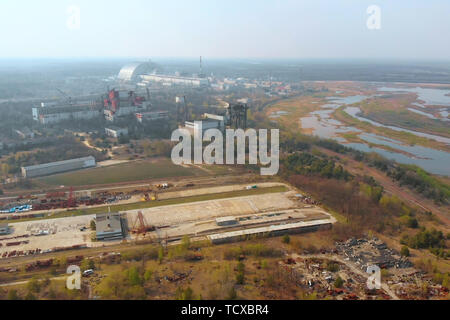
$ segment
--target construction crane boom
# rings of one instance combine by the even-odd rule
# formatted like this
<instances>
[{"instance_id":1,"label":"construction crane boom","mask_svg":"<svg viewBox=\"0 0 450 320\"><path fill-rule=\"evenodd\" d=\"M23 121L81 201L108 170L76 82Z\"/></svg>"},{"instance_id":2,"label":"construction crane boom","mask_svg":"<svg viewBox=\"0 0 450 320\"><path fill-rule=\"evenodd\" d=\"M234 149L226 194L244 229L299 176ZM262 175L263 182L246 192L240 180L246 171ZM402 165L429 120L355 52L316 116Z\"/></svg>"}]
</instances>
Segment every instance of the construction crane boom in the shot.
<instances>
[{"instance_id":1,"label":"construction crane boom","mask_svg":"<svg viewBox=\"0 0 450 320\"><path fill-rule=\"evenodd\" d=\"M66 98L69 104L72 104L72 98L67 94L58 88L56 88L57 91Z\"/></svg>"}]
</instances>

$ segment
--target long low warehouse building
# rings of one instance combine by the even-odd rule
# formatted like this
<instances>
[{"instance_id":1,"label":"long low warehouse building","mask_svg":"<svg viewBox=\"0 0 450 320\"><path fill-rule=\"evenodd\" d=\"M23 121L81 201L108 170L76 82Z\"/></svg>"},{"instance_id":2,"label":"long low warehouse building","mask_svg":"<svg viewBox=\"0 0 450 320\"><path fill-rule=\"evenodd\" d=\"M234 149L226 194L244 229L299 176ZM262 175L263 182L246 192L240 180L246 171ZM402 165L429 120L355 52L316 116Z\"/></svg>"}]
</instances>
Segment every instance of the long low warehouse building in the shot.
<instances>
[{"instance_id":1,"label":"long low warehouse building","mask_svg":"<svg viewBox=\"0 0 450 320\"><path fill-rule=\"evenodd\" d=\"M254 228L209 235L206 237L214 244L219 244L240 241L246 240L252 237L273 236L278 236L290 233L300 233L316 231L320 229L328 229L332 227L332 221L328 219L322 219L320 220L306 221L277 225L273 225L265 227Z\"/></svg>"},{"instance_id":2,"label":"long low warehouse building","mask_svg":"<svg viewBox=\"0 0 450 320\"><path fill-rule=\"evenodd\" d=\"M96 159L92 156L80 158L61 161L25 167L22 167L22 174L24 178L30 178L49 175L64 172L76 170L85 168L96 167Z\"/></svg>"}]
</instances>

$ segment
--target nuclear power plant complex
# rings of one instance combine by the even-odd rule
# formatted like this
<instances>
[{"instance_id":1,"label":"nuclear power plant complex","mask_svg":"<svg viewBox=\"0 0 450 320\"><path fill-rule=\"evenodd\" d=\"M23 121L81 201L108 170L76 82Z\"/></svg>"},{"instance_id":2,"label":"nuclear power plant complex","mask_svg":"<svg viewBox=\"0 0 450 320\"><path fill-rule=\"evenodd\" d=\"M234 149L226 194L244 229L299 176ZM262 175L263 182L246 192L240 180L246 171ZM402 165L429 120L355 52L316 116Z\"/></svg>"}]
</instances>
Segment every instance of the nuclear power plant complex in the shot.
<instances>
[{"instance_id":1,"label":"nuclear power plant complex","mask_svg":"<svg viewBox=\"0 0 450 320\"><path fill-rule=\"evenodd\" d=\"M161 120L169 118L166 110L155 110L151 108L149 88L156 90L159 88L153 86L162 86L162 88L169 86L174 86L184 88L205 88L209 86L209 80L203 77L186 76L162 74L156 74L156 64L149 62L136 62L125 65L120 71L117 76L117 88L107 90L106 94L100 95L96 97L82 98L74 99L58 89L57 89L64 97L64 101L52 102L43 102L38 106L32 107L32 115L34 120L44 125L58 123L67 120L88 120L103 116L107 120L113 122L119 118L134 114L137 121L141 123L146 120ZM136 92L145 90L144 94L140 95Z\"/></svg>"}]
</instances>

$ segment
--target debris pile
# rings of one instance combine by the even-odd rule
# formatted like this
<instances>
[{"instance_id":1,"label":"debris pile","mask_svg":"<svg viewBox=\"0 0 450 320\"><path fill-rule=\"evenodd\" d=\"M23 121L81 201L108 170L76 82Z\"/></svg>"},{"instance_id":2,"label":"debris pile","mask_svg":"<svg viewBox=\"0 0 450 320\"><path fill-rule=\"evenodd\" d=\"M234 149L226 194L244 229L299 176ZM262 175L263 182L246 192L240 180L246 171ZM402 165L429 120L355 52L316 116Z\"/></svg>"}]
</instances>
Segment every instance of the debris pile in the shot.
<instances>
[{"instance_id":1,"label":"debris pile","mask_svg":"<svg viewBox=\"0 0 450 320\"><path fill-rule=\"evenodd\" d=\"M400 268L400 269L413 267L413 264L406 258L401 256L396 250L388 248L387 245L377 238L367 239L359 239L351 238L344 242L336 243L337 250L343 255L347 261L351 261L358 265L363 271L367 270L367 267L371 265L376 265L382 269L393 268Z\"/></svg>"}]
</instances>

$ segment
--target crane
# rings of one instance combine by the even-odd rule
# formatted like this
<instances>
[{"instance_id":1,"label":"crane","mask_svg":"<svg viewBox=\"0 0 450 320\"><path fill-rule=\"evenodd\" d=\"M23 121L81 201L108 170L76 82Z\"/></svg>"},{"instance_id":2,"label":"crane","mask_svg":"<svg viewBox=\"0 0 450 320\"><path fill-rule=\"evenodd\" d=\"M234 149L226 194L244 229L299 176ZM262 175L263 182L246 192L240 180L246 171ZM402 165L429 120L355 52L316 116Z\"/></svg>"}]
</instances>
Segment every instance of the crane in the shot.
<instances>
[{"instance_id":1,"label":"crane","mask_svg":"<svg viewBox=\"0 0 450 320\"><path fill-rule=\"evenodd\" d=\"M139 211L137 215L136 219L133 226L132 232L138 234L144 234L149 231L154 231L155 229L155 227L153 226L149 226L146 221L143 215L142 211Z\"/></svg>"},{"instance_id":2,"label":"crane","mask_svg":"<svg viewBox=\"0 0 450 320\"><path fill-rule=\"evenodd\" d=\"M58 88L56 88L56 89L59 93L65 97L66 97L67 100L70 105L72 104L72 98L67 94Z\"/></svg>"}]
</instances>

